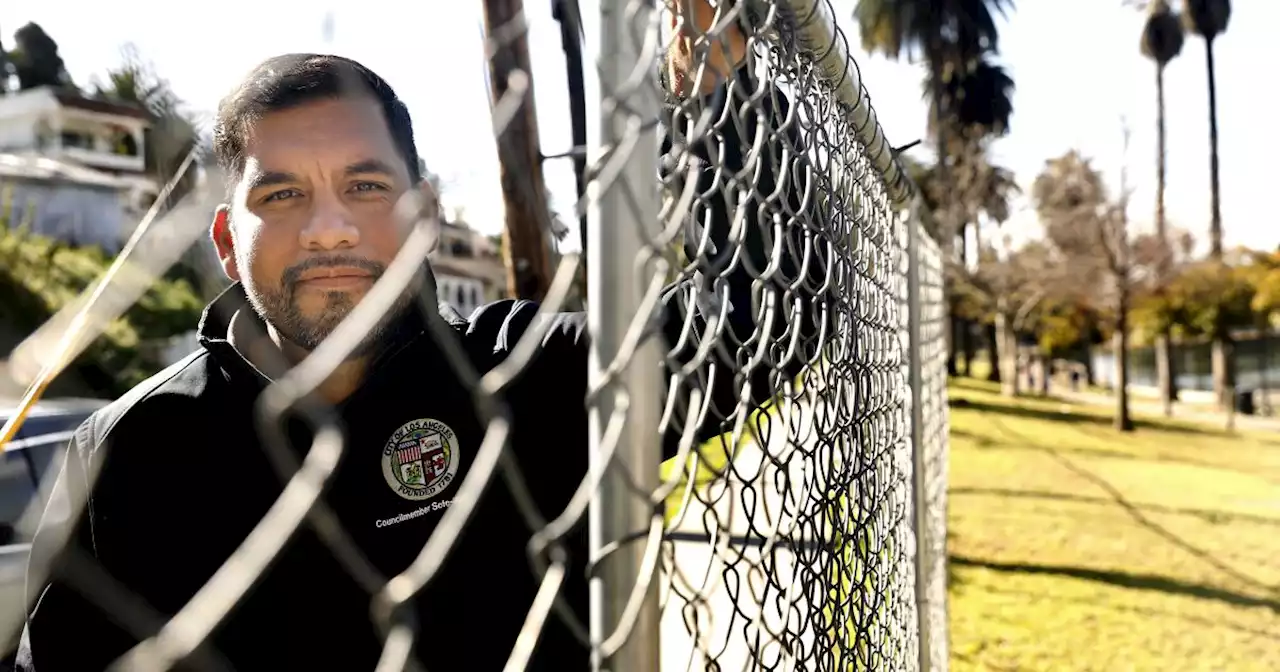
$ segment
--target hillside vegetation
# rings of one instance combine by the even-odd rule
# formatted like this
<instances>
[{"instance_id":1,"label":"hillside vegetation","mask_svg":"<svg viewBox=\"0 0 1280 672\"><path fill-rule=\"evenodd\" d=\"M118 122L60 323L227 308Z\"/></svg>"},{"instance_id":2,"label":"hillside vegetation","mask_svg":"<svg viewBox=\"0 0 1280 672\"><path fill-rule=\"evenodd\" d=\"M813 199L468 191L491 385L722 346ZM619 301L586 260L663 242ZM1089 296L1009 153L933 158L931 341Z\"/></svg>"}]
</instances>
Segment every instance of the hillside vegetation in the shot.
<instances>
[{"instance_id":1,"label":"hillside vegetation","mask_svg":"<svg viewBox=\"0 0 1280 672\"><path fill-rule=\"evenodd\" d=\"M88 348L65 375L70 380L62 385L62 389L95 396L110 397L125 391L160 369L156 345L171 337L191 330L197 325L203 302L186 279L166 279L157 280L147 293L124 315L111 323L105 333ZM16 341L33 331L84 291L107 270L112 260L96 247L76 248L8 226L8 222L0 217L0 324L5 325L4 342L0 342L0 359L6 357Z\"/></svg>"}]
</instances>

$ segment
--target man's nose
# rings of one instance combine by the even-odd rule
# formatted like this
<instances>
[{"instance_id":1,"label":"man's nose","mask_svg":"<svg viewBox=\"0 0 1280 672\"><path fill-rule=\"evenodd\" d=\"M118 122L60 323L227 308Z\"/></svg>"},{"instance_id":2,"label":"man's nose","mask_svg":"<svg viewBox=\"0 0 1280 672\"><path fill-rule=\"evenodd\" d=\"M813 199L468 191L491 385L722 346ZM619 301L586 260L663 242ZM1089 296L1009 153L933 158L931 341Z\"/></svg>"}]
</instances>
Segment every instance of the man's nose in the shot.
<instances>
[{"instance_id":1,"label":"man's nose","mask_svg":"<svg viewBox=\"0 0 1280 672\"><path fill-rule=\"evenodd\" d=\"M355 224L348 209L336 199L317 199L309 221L300 234L300 243L304 249L319 251L352 248L358 246L360 239L359 229Z\"/></svg>"}]
</instances>

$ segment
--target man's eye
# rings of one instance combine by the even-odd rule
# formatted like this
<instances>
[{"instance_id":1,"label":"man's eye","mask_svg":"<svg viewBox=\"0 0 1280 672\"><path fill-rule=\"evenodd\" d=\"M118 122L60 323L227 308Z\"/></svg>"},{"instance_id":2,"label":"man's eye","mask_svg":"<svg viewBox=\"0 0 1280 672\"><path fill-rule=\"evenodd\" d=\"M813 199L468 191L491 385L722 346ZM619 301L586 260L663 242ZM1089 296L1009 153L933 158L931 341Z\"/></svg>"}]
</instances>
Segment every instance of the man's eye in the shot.
<instances>
[{"instance_id":1,"label":"man's eye","mask_svg":"<svg viewBox=\"0 0 1280 672\"><path fill-rule=\"evenodd\" d=\"M263 202L271 202L283 200L299 195L300 195L298 191L293 189L284 189L272 193L265 198Z\"/></svg>"},{"instance_id":2,"label":"man's eye","mask_svg":"<svg viewBox=\"0 0 1280 672\"><path fill-rule=\"evenodd\" d=\"M372 182L359 182L354 185L353 190L357 192L363 192L386 191L387 187L381 184Z\"/></svg>"}]
</instances>

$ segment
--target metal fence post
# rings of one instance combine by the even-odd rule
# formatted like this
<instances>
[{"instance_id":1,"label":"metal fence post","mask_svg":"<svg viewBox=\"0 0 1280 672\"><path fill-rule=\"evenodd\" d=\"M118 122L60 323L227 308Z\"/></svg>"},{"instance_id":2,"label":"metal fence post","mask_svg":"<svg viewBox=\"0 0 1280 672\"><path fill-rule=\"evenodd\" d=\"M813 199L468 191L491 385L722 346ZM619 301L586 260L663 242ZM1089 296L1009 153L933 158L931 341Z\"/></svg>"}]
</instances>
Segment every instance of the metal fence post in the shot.
<instances>
[{"instance_id":1,"label":"metal fence post","mask_svg":"<svg viewBox=\"0 0 1280 672\"><path fill-rule=\"evenodd\" d=\"M647 534L656 512L647 497L659 484L661 403L663 382L659 344L652 338L633 353L625 352L628 331L634 323L648 323L640 302L655 270L643 262L645 245L656 236L660 198L657 165L657 143L652 132L659 108L655 46L657 22L652 0L600 0L598 15L584 17L587 39L585 78L586 99L596 101L596 114L588 115L589 198L587 251L589 328L592 343L589 364L590 387L598 395L591 407L589 421L592 478L600 476L600 488L589 509L590 561L590 625L593 669L620 672L652 672L659 669L659 613L657 581L642 575ZM610 449L605 430L624 417L611 463L601 453ZM621 628L627 641L611 655L600 647ZM630 599L641 599L633 622L625 612ZM649 582L643 596L631 596L640 581ZM605 375L618 361L624 364L609 381Z\"/></svg>"},{"instance_id":2,"label":"metal fence post","mask_svg":"<svg viewBox=\"0 0 1280 672\"><path fill-rule=\"evenodd\" d=\"M930 565L927 558L930 548L927 538L929 533L926 446L923 409L923 346L920 274L920 225L917 199L908 211L907 232L907 281L908 349L908 379L911 403L910 413L913 473L913 525L916 542L915 565L915 596L918 624L919 668L921 672L927 672L930 667L931 654L928 592Z\"/></svg>"}]
</instances>

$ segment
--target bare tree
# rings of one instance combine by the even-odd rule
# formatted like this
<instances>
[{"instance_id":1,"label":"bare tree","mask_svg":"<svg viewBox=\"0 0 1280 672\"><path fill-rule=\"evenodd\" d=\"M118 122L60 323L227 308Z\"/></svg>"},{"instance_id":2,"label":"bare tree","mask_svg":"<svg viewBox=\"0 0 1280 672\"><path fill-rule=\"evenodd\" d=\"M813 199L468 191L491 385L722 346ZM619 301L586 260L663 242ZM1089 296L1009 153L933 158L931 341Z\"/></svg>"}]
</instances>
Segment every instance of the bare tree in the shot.
<instances>
[{"instance_id":1,"label":"bare tree","mask_svg":"<svg viewBox=\"0 0 1280 672\"><path fill-rule=\"evenodd\" d=\"M1093 277L1100 280L1097 290L1099 303L1111 306L1115 316L1113 343L1116 364L1115 381L1116 409L1114 425L1118 431L1131 431L1134 427L1131 417L1128 390L1129 313L1136 283L1140 281L1143 268L1129 235L1127 210L1132 190L1128 183L1127 166L1122 164L1119 195L1113 202L1109 197L1101 176L1087 159L1074 150L1058 158L1050 160L1032 188L1037 210L1050 241L1068 259L1073 270L1081 278ZM1123 128L1126 163L1130 133L1127 123Z\"/></svg>"}]
</instances>

